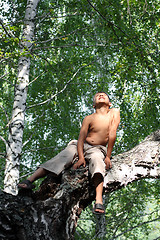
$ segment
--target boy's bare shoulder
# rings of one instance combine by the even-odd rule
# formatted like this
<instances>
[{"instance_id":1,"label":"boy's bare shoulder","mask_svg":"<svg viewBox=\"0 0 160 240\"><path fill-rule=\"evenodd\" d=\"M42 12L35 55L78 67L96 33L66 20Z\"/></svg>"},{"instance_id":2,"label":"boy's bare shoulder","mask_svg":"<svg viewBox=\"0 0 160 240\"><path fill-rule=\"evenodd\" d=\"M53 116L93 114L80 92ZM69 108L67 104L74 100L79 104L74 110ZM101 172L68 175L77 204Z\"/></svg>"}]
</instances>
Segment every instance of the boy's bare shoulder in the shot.
<instances>
[{"instance_id":1,"label":"boy's bare shoulder","mask_svg":"<svg viewBox=\"0 0 160 240\"><path fill-rule=\"evenodd\" d=\"M95 114L95 113L88 115L83 119L89 120L93 119Z\"/></svg>"},{"instance_id":2,"label":"boy's bare shoulder","mask_svg":"<svg viewBox=\"0 0 160 240\"><path fill-rule=\"evenodd\" d=\"M109 110L111 111L110 112L115 115L120 114L120 109L118 108L113 108Z\"/></svg>"},{"instance_id":3,"label":"boy's bare shoulder","mask_svg":"<svg viewBox=\"0 0 160 240\"><path fill-rule=\"evenodd\" d=\"M86 123L91 121L93 119L93 115L94 113L93 114L85 116L83 120L84 124L86 121Z\"/></svg>"},{"instance_id":4,"label":"boy's bare shoulder","mask_svg":"<svg viewBox=\"0 0 160 240\"><path fill-rule=\"evenodd\" d=\"M120 109L118 108L111 108L110 111L111 116L113 116L114 118L118 118L116 117L120 118Z\"/></svg>"}]
</instances>

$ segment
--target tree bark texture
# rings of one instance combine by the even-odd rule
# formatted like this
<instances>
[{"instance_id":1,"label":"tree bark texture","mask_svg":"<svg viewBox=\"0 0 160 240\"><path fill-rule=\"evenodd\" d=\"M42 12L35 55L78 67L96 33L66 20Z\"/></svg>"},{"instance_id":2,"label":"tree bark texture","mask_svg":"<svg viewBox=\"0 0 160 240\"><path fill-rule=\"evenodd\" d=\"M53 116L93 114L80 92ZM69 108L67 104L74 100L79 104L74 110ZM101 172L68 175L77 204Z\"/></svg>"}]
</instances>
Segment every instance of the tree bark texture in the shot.
<instances>
[{"instance_id":1,"label":"tree bark texture","mask_svg":"<svg viewBox=\"0 0 160 240\"><path fill-rule=\"evenodd\" d=\"M112 168L105 177L104 184L105 190L110 192L110 189L114 189L119 188L141 178L158 178L160 175L160 163L159 154L160 150L159 148L160 134L160 130L159 130L149 135L145 140L135 147L129 151L118 155L114 157L113 156L112 163L113 167Z\"/></svg>"},{"instance_id":2,"label":"tree bark texture","mask_svg":"<svg viewBox=\"0 0 160 240\"><path fill-rule=\"evenodd\" d=\"M56 178L52 175L48 175L41 185L38 191L32 192L25 190L21 190L17 196L12 195L1 191L0 194L0 240L29 240L63 240L74 239L74 234L78 218L82 210L94 200L95 195L94 190L88 171L88 167L77 170L73 170L70 168L64 171L61 176ZM105 178L105 191L109 192L113 191L141 178L156 178L160 177L160 161L159 157L160 139L160 131L156 131L156 132L147 137L143 142L129 151L113 157L112 162L113 167L108 172Z\"/></svg>"},{"instance_id":3,"label":"tree bark texture","mask_svg":"<svg viewBox=\"0 0 160 240\"><path fill-rule=\"evenodd\" d=\"M22 149L22 140L23 136L24 122L26 106L27 92L29 81L30 61L30 57L29 55L32 48L33 43L34 29L35 28L34 19L36 15L36 11L39 0L28 0L25 15L24 23L24 27L22 39L20 45L21 52L21 56L19 60L17 81L15 87L15 94L13 108L12 115L11 119L9 123L9 135L8 140L6 144L6 162L5 171L4 186L4 190L9 193L16 195L17 193L17 185L19 178L19 169L20 157Z\"/></svg>"}]
</instances>

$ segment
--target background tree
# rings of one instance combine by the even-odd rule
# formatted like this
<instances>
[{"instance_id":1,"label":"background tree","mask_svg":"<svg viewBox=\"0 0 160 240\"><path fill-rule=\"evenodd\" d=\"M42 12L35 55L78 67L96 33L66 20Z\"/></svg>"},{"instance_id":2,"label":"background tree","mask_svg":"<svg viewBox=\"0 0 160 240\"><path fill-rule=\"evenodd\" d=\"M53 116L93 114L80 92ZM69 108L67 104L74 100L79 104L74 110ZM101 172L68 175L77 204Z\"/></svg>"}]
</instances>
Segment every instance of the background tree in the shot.
<instances>
[{"instance_id":1,"label":"background tree","mask_svg":"<svg viewBox=\"0 0 160 240\"><path fill-rule=\"evenodd\" d=\"M37 1L8 1L1 2L1 40L0 44L1 66L1 90L0 95L1 117L0 121L1 131L1 140L0 144L1 150L1 183L4 177L5 159L10 155L5 153L11 133L17 150L18 142L12 130L12 116L14 99L16 95L18 80L18 66L22 58L26 57L31 59L26 103L19 101L25 109L25 118L24 127L20 124L23 137L23 147L20 142L16 163L11 160L10 178L11 184L7 179L6 183L16 192L15 188L17 179L13 181L13 169L20 170L21 177L25 176L35 170L38 165L52 157L65 146L69 140L78 137L79 129L83 117L92 112L92 97L96 91L103 90L110 94L113 105L121 108L121 124L119 130L117 142L113 154L125 151L133 147L159 126L159 98L158 94L159 84L159 14L159 5L158 0L150 1L116 1L112 2L104 1L39 1L37 15L29 20L35 24L35 36L30 39L24 38L24 32L26 20L25 14L29 5ZM8 169L6 164L6 175L7 177Z\"/></svg>"}]
</instances>

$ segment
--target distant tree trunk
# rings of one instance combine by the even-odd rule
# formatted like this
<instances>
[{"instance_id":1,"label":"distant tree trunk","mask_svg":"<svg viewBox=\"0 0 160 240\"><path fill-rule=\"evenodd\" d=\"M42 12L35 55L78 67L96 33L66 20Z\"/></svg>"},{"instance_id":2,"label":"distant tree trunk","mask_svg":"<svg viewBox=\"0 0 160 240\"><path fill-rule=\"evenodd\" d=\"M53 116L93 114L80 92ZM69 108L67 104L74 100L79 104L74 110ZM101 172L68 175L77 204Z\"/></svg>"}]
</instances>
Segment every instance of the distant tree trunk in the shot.
<instances>
[{"instance_id":1,"label":"distant tree trunk","mask_svg":"<svg viewBox=\"0 0 160 240\"><path fill-rule=\"evenodd\" d=\"M94 198L94 189L88 175L88 169L87 168L74 171L71 168L63 172L61 176L55 178L51 175L46 178L40 187L39 191L33 193L22 190L17 197L0 191L0 239L15 240L65 240L74 239L74 234L78 218L82 210L91 203ZM106 192L116 191L118 189L134 181L145 177L152 178L156 178L160 177L159 157L160 137L160 131L156 131L156 132L147 137L144 141L130 151L115 156L112 160L113 166L111 170L109 170L105 178Z\"/></svg>"},{"instance_id":2,"label":"distant tree trunk","mask_svg":"<svg viewBox=\"0 0 160 240\"><path fill-rule=\"evenodd\" d=\"M26 108L27 90L29 82L30 60L29 54L32 48L33 43L34 29L35 28L34 19L36 15L36 11L39 0L28 0L27 3L24 21L24 27L22 39L20 46L21 52L22 54L19 60L18 69L18 74L17 81L15 87L15 95L13 107L12 115L11 119L9 123L9 135L8 140L6 144L6 164L5 168L4 189L5 191L12 194L17 194L17 185L19 178L19 169L20 157L22 149L22 143L24 124L25 112Z\"/></svg>"}]
</instances>

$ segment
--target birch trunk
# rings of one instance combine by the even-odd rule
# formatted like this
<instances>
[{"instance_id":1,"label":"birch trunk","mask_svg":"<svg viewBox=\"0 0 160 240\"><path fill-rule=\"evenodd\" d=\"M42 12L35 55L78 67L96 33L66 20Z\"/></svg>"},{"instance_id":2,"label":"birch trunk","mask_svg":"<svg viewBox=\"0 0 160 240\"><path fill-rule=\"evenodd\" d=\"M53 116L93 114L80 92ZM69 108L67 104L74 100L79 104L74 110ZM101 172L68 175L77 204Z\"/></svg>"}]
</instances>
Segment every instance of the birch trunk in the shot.
<instances>
[{"instance_id":1,"label":"birch trunk","mask_svg":"<svg viewBox=\"0 0 160 240\"><path fill-rule=\"evenodd\" d=\"M69 240L74 239L74 234L79 216L82 210L92 202L95 198L94 189L89 177L87 175L87 167L74 171L71 169L66 170L59 178L47 177L42 184L39 191L33 193L22 190L17 197L0 191L0 239L25 240L29 239L32 240ZM160 177L160 161L159 157L160 147L160 131L157 131L144 140L143 142L131 150L127 152L118 155L113 158L113 168L108 173L105 179L106 192L111 192L123 187L132 182L145 177L150 178L156 178Z\"/></svg>"},{"instance_id":2,"label":"birch trunk","mask_svg":"<svg viewBox=\"0 0 160 240\"><path fill-rule=\"evenodd\" d=\"M26 108L27 90L29 82L30 60L29 54L32 48L34 33L35 24L34 23L34 19L36 15L36 11L39 0L28 0L27 2L25 14L24 25L22 40L20 45L21 51L21 56L19 60L17 81L15 87L15 94L13 108L12 115L11 119L9 123L9 132L8 141L6 147L6 162L5 171L4 186L4 190L9 193L16 195L17 193L17 185L19 178L19 167L20 159L22 148L22 144L24 124L25 114Z\"/></svg>"}]
</instances>

